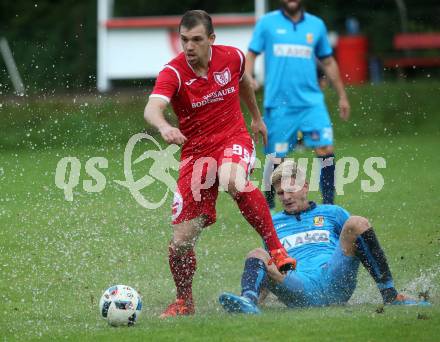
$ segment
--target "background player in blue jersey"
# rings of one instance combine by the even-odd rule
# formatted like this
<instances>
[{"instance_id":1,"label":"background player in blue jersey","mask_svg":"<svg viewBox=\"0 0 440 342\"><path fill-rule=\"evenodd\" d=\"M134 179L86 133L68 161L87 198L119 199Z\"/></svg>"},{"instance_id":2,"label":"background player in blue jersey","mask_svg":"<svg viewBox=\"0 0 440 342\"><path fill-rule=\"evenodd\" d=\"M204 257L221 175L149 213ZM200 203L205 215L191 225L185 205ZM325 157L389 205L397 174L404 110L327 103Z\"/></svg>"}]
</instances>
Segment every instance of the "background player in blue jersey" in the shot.
<instances>
[{"instance_id":1,"label":"background player in blue jersey","mask_svg":"<svg viewBox=\"0 0 440 342\"><path fill-rule=\"evenodd\" d=\"M317 73L317 60L321 63L323 70L339 96L340 117L344 120L349 119L350 107L339 73L338 66L332 55L333 52L328 40L326 26L321 19L304 11L302 0L281 0L282 8L265 15L257 22L246 58L246 72L252 77L256 56L264 52L265 58L265 75L264 120L268 129L268 143L265 149L266 155L275 156L265 166L264 174L266 198L270 207L274 209L274 192L270 185L270 175L279 162L295 147L298 130L303 132L305 146L313 148L322 162L320 185L324 203L334 204L334 155L332 126L319 84Z\"/></svg>"},{"instance_id":2,"label":"background player in blue jersey","mask_svg":"<svg viewBox=\"0 0 440 342\"><path fill-rule=\"evenodd\" d=\"M291 257L297 259L297 269L284 274L280 273L272 263L266 250L261 248L254 249L247 256L241 284L242 291L240 296L225 292L219 298L220 304L229 312L259 313L258 303L268 290L275 294L279 300L289 307L320 306L346 303L355 291L359 262L363 264L375 281L385 304L402 305L431 305L425 301L416 301L397 292L386 258L373 229L366 218L359 216L353 216L340 206L334 205L318 205L307 200L308 186L304 172L291 160L285 160L273 173L272 182L285 211L273 215L277 235Z\"/></svg>"}]
</instances>

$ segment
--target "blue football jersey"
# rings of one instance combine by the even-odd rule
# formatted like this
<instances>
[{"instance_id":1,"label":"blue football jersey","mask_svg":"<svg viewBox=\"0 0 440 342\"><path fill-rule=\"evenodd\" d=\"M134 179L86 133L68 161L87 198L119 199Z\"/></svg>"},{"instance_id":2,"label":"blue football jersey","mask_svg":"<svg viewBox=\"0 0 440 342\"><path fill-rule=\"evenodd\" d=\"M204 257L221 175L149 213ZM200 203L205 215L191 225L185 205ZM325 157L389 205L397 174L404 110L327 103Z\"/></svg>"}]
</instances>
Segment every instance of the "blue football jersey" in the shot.
<instances>
[{"instance_id":1,"label":"blue football jersey","mask_svg":"<svg viewBox=\"0 0 440 342\"><path fill-rule=\"evenodd\" d=\"M295 23L281 10L277 10L262 16L257 23L248 49L256 54L265 53L265 89L264 108L274 108L282 106L297 107L310 107L324 102L323 95L319 86L317 72L317 58L320 59L331 56L333 52L328 40L326 26L320 18L305 12L299 22Z\"/></svg>"},{"instance_id":2,"label":"blue football jersey","mask_svg":"<svg viewBox=\"0 0 440 342\"><path fill-rule=\"evenodd\" d=\"M278 213L273 216L273 221L278 237L290 256L297 259L297 271L315 270L321 267L329 260L339 243L339 237L343 226L350 215L346 210L339 206L335 205L317 205L311 201L310 209L297 215L289 214L283 211Z\"/></svg>"}]
</instances>

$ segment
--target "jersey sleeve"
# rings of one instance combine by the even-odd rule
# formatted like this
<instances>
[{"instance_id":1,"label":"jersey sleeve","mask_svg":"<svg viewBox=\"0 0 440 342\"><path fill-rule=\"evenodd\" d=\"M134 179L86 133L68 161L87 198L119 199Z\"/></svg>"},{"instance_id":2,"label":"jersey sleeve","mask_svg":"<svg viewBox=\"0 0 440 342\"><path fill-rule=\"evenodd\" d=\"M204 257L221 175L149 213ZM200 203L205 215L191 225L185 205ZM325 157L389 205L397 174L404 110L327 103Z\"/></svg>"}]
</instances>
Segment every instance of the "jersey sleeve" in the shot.
<instances>
[{"instance_id":1,"label":"jersey sleeve","mask_svg":"<svg viewBox=\"0 0 440 342\"><path fill-rule=\"evenodd\" d=\"M236 51L239 57L239 69L238 67L239 73L239 80L241 81L245 71L245 56L243 52L241 50L237 49L236 50Z\"/></svg>"},{"instance_id":2,"label":"jersey sleeve","mask_svg":"<svg viewBox=\"0 0 440 342\"><path fill-rule=\"evenodd\" d=\"M333 54L333 50L328 39L328 35L326 26L322 21L321 23L321 27L319 35L316 46L315 47L315 55L316 55L318 59L323 59L332 55Z\"/></svg>"},{"instance_id":3,"label":"jersey sleeve","mask_svg":"<svg viewBox=\"0 0 440 342\"><path fill-rule=\"evenodd\" d=\"M256 54L259 54L264 51L265 47L265 27L264 20L260 19L257 23L254 29L250 44L249 43L248 50Z\"/></svg>"},{"instance_id":4,"label":"jersey sleeve","mask_svg":"<svg viewBox=\"0 0 440 342\"><path fill-rule=\"evenodd\" d=\"M165 101L169 103L172 97L177 94L180 89L181 81L180 76L177 70L173 67L169 65L166 65L159 74L156 80L156 82L150 97L156 97L164 99Z\"/></svg>"},{"instance_id":5,"label":"jersey sleeve","mask_svg":"<svg viewBox=\"0 0 440 342\"><path fill-rule=\"evenodd\" d=\"M335 219L335 230L338 235L340 235L343 226L350 216L350 213L346 210L343 208L339 206L335 206L335 213L334 211Z\"/></svg>"}]
</instances>

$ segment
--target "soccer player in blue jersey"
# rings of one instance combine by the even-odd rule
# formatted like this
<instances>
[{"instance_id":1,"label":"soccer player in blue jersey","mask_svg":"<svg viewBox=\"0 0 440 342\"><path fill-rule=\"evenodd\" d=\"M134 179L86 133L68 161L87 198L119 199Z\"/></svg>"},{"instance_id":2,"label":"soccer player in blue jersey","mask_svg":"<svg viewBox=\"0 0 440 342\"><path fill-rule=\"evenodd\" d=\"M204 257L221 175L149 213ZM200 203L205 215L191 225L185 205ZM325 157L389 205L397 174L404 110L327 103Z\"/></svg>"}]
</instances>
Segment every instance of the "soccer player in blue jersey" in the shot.
<instances>
[{"instance_id":1,"label":"soccer player in blue jersey","mask_svg":"<svg viewBox=\"0 0 440 342\"><path fill-rule=\"evenodd\" d=\"M265 166L264 174L265 194L270 208L274 210L274 191L270 184L270 174L286 155L295 148L298 130L303 133L305 146L314 149L317 156L322 162L320 185L324 204L333 204L335 191L334 182L335 167L334 162L333 129L319 84L317 70L318 60L324 72L339 96L340 117L344 120L348 120L350 113L350 106L339 72L337 63L332 56L333 52L328 40L326 26L320 18L304 11L302 0L281 0L281 9L269 13L260 18L255 27L246 58L246 71L252 78L256 57L263 52L265 59L264 118L268 131L268 142L264 153L271 156ZM253 80L254 88L257 82Z\"/></svg>"},{"instance_id":2,"label":"soccer player in blue jersey","mask_svg":"<svg viewBox=\"0 0 440 342\"><path fill-rule=\"evenodd\" d=\"M259 313L258 303L268 291L274 293L287 307L325 306L335 304L344 304L349 300L355 289L359 264L362 263L375 281L385 304L402 305L431 305L426 301L416 301L396 291L386 258L373 229L366 218L359 216L352 216L342 207L335 205L317 205L307 199L308 187L304 172L291 160L285 160L273 173L272 182L285 211L273 215L277 235L290 256L298 261L296 271L290 271L285 274L280 273L270 260L270 256L264 248L253 249L247 256L241 283L242 291L240 296L226 292L219 297L220 303L227 312Z\"/></svg>"}]
</instances>

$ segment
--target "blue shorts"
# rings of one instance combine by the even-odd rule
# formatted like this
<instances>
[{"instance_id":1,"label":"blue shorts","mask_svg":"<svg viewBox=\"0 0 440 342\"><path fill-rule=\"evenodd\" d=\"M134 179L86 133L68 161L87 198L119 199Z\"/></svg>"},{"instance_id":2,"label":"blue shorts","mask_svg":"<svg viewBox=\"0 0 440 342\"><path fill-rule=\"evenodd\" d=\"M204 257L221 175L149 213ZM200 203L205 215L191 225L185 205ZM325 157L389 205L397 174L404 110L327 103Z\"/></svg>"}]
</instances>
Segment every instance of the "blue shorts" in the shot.
<instances>
[{"instance_id":1,"label":"blue shorts","mask_svg":"<svg viewBox=\"0 0 440 342\"><path fill-rule=\"evenodd\" d=\"M293 151L296 144L298 131L303 133L305 146L312 148L328 146L333 144L333 131L332 126L328 112L324 104L312 107L298 108L287 107L269 108L265 108L264 121L268 130L268 144L265 149L265 154L270 154L275 153L275 156L279 158L286 157L289 151Z\"/></svg>"},{"instance_id":2,"label":"blue shorts","mask_svg":"<svg viewBox=\"0 0 440 342\"><path fill-rule=\"evenodd\" d=\"M279 300L289 307L324 306L335 304L345 304L351 297L356 287L359 264L359 259L356 257L345 256L342 251L339 244L334 253L326 264L313 270L301 271L289 271L282 284L275 283L269 280L264 286L277 296ZM302 261L298 260L299 264Z\"/></svg>"}]
</instances>

